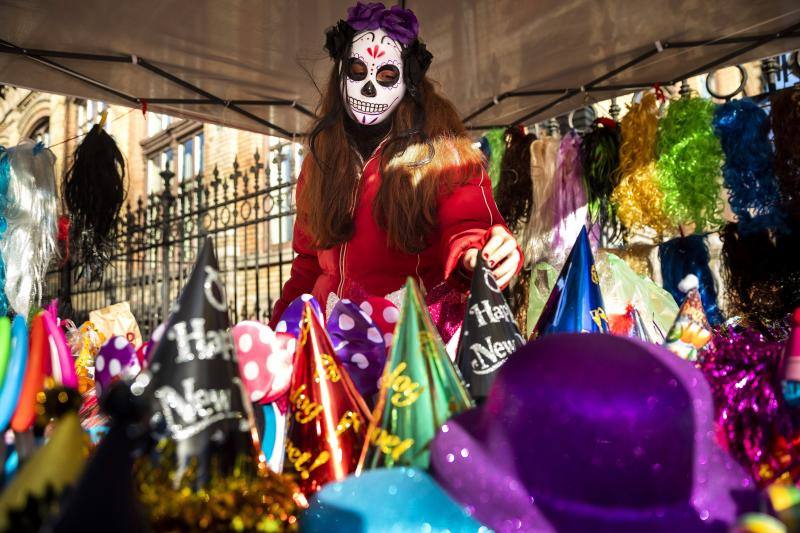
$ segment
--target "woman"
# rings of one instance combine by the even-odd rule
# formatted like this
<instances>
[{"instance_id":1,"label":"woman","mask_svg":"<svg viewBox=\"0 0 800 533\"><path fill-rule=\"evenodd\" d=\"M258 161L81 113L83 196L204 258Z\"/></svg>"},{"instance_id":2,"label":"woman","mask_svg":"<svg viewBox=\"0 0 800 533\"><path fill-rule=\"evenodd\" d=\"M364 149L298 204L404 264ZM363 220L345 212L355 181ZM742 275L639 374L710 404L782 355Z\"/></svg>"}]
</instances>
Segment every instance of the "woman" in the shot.
<instances>
[{"instance_id":1,"label":"woman","mask_svg":"<svg viewBox=\"0 0 800 533\"><path fill-rule=\"evenodd\" d=\"M480 152L473 147L452 104L437 93L425 73L433 57L417 37L418 23L414 13L396 6L389 9L378 3L358 4L348 10L348 18L327 31L326 46L334 63L308 143L309 152L299 176L297 198L298 213L293 243L296 254L291 273L273 313L273 324L292 300L309 291L324 305L340 297L359 301L371 296L384 296L402 288L408 276L413 276L430 298L462 305L461 311L440 313L463 318L463 296L480 252L502 287L520 270L522 254L496 208ZM454 331L442 316L437 325L447 341Z\"/></svg>"}]
</instances>

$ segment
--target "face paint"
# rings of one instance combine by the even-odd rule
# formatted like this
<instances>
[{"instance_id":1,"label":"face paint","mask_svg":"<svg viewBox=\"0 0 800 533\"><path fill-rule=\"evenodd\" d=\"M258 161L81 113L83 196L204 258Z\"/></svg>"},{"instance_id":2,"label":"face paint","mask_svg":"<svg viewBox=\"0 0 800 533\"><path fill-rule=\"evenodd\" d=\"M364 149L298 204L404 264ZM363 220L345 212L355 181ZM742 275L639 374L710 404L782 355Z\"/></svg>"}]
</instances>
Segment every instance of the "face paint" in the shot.
<instances>
[{"instance_id":1,"label":"face paint","mask_svg":"<svg viewBox=\"0 0 800 533\"><path fill-rule=\"evenodd\" d=\"M359 33L354 37L350 57L343 66L345 73L342 90L345 105L351 118L361 124L371 125L380 123L390 116L404 96L406 88L403 78L402 48L400 44L380 29L376 29Z\"/></svg>"}]
</instances>

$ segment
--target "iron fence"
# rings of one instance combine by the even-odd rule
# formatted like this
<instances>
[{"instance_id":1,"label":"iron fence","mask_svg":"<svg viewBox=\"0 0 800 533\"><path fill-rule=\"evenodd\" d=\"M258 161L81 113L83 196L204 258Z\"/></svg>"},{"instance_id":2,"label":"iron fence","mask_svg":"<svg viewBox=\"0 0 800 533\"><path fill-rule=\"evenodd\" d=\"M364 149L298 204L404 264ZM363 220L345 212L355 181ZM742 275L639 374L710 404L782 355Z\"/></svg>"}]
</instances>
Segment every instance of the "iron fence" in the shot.
<instances>
[{"instance_id":1,"label":"iron fence","mask_svg":"<svg viewBox=\"0 0 800 533\"><path fill-rule=\"evenodd\" d=\"M99 280L89 280L70 262L48 274L46 296L59 298L64 315L71 317L79 324L88 318L89 311L127 300L145 338L166 318L171 302L177 297L191 271L197 250L207 235L213 239L234 323L246 319L269 320L273 305L289 272L292 258L291 237L295 211L294 194L300 151L291 142L271 146L266 166L258 152L254 154L252 165L242 169L235 159L229 173L222 173L216 166L207 178L202 173L191 179L178 181L169 167L162 171L163 189L124 207L117 229L117 237L111 261Z\"/></svg>"}]
</instances>

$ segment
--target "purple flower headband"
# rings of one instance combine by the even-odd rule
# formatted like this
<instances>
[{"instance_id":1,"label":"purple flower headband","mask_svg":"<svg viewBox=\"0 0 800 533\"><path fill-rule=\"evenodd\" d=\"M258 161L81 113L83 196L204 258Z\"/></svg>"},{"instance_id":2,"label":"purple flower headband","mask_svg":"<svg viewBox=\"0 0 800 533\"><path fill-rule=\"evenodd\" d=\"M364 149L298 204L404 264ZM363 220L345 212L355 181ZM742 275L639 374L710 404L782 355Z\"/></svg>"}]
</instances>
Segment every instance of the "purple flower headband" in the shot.
<instances>
[{"instance_id":1,"label":"purple flower headband","mask_svg":"<svg viewBox=\"0 0 800 533\"><path fill-rule=\"evenodd\" d=\"M346 22L356 31L382 29L393 39L406 46L418 38L419 25L415 14L410 10L397 6L387 9L383 3L372 3L364 4L359 2L354 6L349 8Z\"/></svg>"}]
</instances>

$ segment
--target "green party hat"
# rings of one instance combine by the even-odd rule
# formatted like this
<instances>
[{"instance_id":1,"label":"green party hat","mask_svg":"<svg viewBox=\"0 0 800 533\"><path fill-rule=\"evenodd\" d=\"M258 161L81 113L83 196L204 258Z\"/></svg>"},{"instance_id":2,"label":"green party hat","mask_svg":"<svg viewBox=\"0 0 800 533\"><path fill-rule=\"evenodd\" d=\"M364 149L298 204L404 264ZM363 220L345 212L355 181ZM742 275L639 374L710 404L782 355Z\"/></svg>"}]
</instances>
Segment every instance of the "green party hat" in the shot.
<instances>
[{"instance_id":1,"label":"green party hat","mask_svg":"<svg viewBox=\"0 0 800 533\"><path fill-rule=\"evenodd\" d=\"M474 405L457 371L446 352L444 346L423 302L419 289L413 278L408 278L400 317L395 330L391 352L380 385L380 394L360 462L358 471L381 467L410 466L427 469L429 462L429 444L442 424L454 415Z\"/></svg>"}]
</instances>

